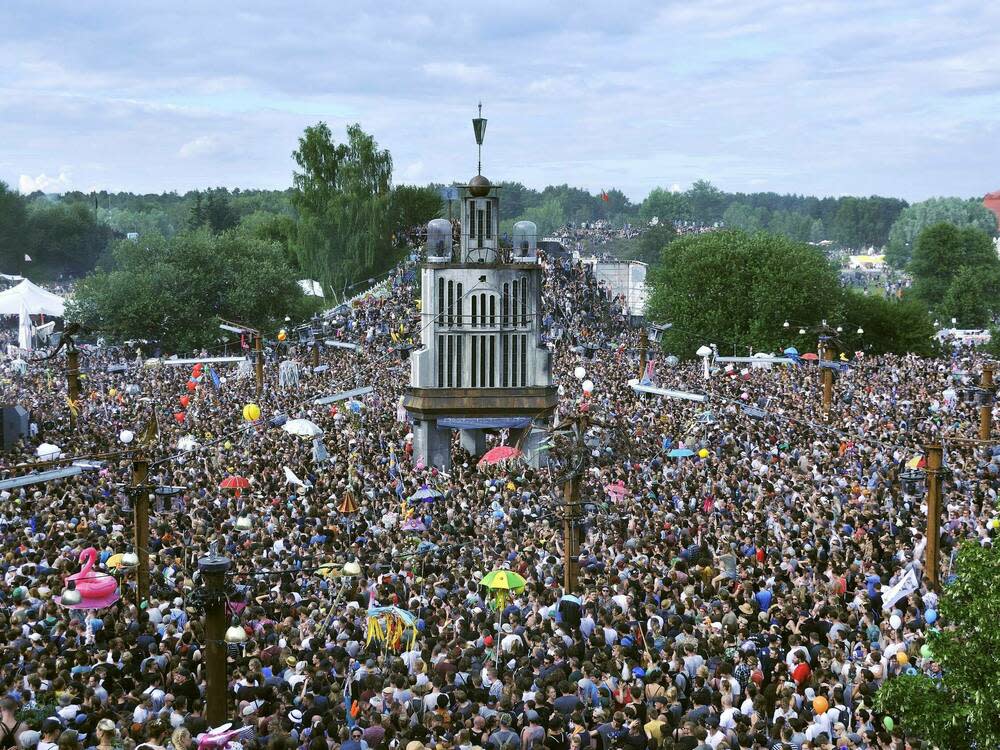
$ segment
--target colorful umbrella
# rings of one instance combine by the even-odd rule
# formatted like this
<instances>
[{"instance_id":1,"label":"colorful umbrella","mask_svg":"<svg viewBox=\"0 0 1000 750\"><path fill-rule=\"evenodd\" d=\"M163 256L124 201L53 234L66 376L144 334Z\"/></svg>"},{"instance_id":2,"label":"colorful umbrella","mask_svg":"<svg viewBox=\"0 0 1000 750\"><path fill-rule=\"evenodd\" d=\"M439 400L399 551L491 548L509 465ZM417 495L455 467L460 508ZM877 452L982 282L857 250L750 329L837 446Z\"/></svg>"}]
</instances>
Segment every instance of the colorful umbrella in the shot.
<instances>
[{"instance_id":1,"label":"colorful umbrella","mask_svg":"<svg viewBox=\"0 0 1000 750\"><path fill-rule=\"evenodd\" d=\"M338 511L343 514L352 514L358 512L359 508L354 496L353 492L347 492L338 506Z\"/></svg>"},{"instance_id":2,"label":"colorful umbrella","mask_svg":"<svg viewBox=\"0 0 1000 750\"><path fill-rule=\"evenodd\" d=\"M423 521L420 518L412 517L402 524L401 529L407 531L425 531L426 527Z\"/></svg>"},{"instance_id":3,"label":"colorful umbrella","mask_svg":"<svg viewBox=\"0 0 1000 750\"><path fill-rule=\"evenodd\" d=\"M234 475L225 478L219 485L221 489L232 489L237 497L241 495L241 490L250 488L249 480L244 477Z\"/></svg>"},{"instance_id":4,"label":"colorful umbrella","mask_svg":"<svg viewBox=\"0 0 1000 750\"><path fill-rule=\"evenodd\" d=\"M482 456L478 463L479 466L494 466L501 463L514 460L522 456L522 452L516 448L509 446L501 445L490 450Z\"/></svg>"},{"instance_id":5,"label":"colorful umbrella","mask_svg":"<svg viewBox=\"0 0 1000 750\"><path fill-rule=\"evenodd\" d=\"M670 451L667 455L672 458L680 458L689 457L694 455L694 451L686 448L678 448Z\"/></svg>"},{"instance_id":6,"label":"colorful umbrella","mask_svg":"<svg viewBox=\"0 0 1000 750\"><path fill-rule=\"evenodd\" d=\"M808 352L800 356L803 360L812 361L818 360L819 358L817 354L812 352Z\"/></svg>"},{"instance_id":7,"label":"colorful umbrella","mask_svg":"<svg viewBox=\"0 0 1000 750\"><path fill-rule=\"evenodd\" d=\"M916 469L925 468L926 462L922 455L916 455L907 461L905 465L907 469Z\"/></svg>"},{"instance_id":8,"label":"colorful umbrella","mask_svg":"<svg viewBox=\"0 0 1000 750\"><path fill-rule=\"evenodd\" d=\"M408 636L408 647L412 649L417 635L416 618L411 612L392 606L385 607L370 607L367 612L367 630L366 647L374 641L385 643L386 647L399 650L404 643L404 636Z\"/></svg>"},{"instance_id":9,"label":"colorful umbrella","mask_svg":"<svg viewBox=\"0 0 1000 750\"><path fill-rule=\"evenodd\" d=\"M619 480L617 483L606 485L605 490L609 495L613 501L619 502L625 498L629 493L622 480Z\"/></svg>"},{"instance_id":10,"label":"colorful umbrella","mask_svg":"<svg viewBox=\"0 0 1000 750\"><path fill-rule=\"evenodd\" d=\"M417 501L432 502L436 499L441 497L442 493L436 490L429 488L426 484L420 489L408 498L411 501Z\"/></svg>"}]
</instances>

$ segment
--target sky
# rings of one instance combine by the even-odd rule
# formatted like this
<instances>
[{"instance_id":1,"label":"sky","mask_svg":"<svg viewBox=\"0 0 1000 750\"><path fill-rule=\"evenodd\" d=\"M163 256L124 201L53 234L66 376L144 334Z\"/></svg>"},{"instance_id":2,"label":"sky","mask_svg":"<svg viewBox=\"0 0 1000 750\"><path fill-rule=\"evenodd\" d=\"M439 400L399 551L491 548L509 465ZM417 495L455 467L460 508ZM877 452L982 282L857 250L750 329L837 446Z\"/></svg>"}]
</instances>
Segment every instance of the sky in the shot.
<instances>
[{"instance_id":1,"label":"sky","mask_svg":"<svg viewBox=\"0 0 1000 750\"><path fill-rule=\"evenodd\" d=\"M637 201L655 187L683 189L702 177L729 191L769 191L824 195L890 195L913 201L937 195L979 196L1000 186L1000 3L966 0L664 0L660 2L553 0L358 2L229 2L23 2L12 0L0 6L0 180L25 192L79 190L154 192L212 187L285 188L291 184L294 150L304 127L323 120L339 138L356 121L393 154L395 183L463 182L476 173L476 150L470 121L480 100L488 121L482 171L493 180L518 180L531 187L566 183L596 192L617 187Z\"/></svg>"}]
</instances>

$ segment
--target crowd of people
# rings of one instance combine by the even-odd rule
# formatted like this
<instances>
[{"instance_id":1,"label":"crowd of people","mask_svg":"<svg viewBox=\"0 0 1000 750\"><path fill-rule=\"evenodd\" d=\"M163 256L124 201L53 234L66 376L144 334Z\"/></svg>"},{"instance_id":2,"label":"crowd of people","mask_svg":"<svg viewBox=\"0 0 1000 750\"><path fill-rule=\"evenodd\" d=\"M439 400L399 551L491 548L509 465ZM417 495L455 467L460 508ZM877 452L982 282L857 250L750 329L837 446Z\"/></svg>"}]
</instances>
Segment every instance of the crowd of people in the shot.
<instances>
[{"instance_id":1,"label":"crowd of people","mask_svg":"<svg viewBox=\"0 0 1000 750\"><path fill-rule=\"evenodd\" d=\"M585 267L567 260L545 262L544 304L551 340L560 426L582 410L588 415L585 456L557 430L542 469L519 465L484 473L456 443L450 472L412 460L412 435L398 404L410 371L400 344L421 337L413 274L398 273L382 298L357 301L349 313L333 319L326 336L357 344L358 349L324 348L319 369L295 346L280 355L299 362L299 383L281 389L272 360L260 397L246 368L220 364L197 372L113 347L85 347L76 427L70 425L61 358L2 374L0 400L30 409L32 433L2 457L4 479L47 443L67 455L103 456L91 470L1 493L0 526L4 542L0 591L0 749L159 748L187 750L206 738L206 641L196 561L213 548L232 559L228 609L247 639L229 648L227 713L244 747L321 750L502 750L884 749L914 746L874 706L881 683L909 670L939 676L941 666L920 654L937 595L922 585L891 602L886 595L911 570L922 581L925 517L921 497L904 495L898 475L926 439L974 433L974 413L947 396L962 371L979 371L975 353L949 361L890 356L865 358L839 377L832 422L821 422L817 370L808 366L701 375L700 362L656 363L653 380L665 387L709 392L706 404L639 395L627 384L638 368L638 336ZM940 563L948 575L953 551L961 540L991 541L998 459L964 447L949 450ZM562 590L561 482L570 466L580 468L584 512L578 591ZM85 548L97 549L97 570L116 577L121 599L97 611L66 609L57 601ZM130 453L141 445L151 462L149 482L182 490L154 503L148 550L132 550ZM392 605L413 614L414 631L396 643L368 639L367 610ZM129 551L150 555L150 599L138 602L134 574L108 564L113 555ZM495 569L510 569L526 579L526 587L499 604L480 581ZM324 433L313 441L270 425L278 414L312 420ZM314 399L363 385L374 392L321 407ZM234 474L250 480L242 492L219 488ZM425 486L441 494L433 503L408 499ZM154 413L160 426L145 444L139 436ZM259 406L260 419L245 421L246 405ZM595 387L582 393L579 367ZM597 349L586 359L581 340Z\"/></svg>"}]
</instances>

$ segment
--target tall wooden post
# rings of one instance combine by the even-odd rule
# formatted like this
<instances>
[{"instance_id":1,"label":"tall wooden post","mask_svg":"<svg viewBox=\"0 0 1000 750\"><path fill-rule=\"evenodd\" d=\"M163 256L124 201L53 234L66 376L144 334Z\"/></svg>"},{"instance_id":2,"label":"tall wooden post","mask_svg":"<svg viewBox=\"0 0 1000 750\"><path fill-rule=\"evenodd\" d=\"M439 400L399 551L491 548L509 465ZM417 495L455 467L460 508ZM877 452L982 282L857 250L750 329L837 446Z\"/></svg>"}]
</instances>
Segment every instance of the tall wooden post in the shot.
<instances>
[{"instance_id":1,"label":"tall wooden post","mask_svg":"<svg viewBox=\"0 0 1000 750\"><path fill-rule=\"evenodd\" d=\"M822 394L822 401L823 419L829 422L832 404L834 371L832 367L821 365L821 372L823 393ZM821 357L823 361L832 362L836 354L836 349L829 340L826 340L821 347Z\"/></svg>"},{"instance_id":2,"label":"tall wooden post","mask_svg":"<svg viewBox=\"0 0 1000 750\"><path fill-rule=\"evenodd\" d=\"M261 334L259 332L255 334L255 367L256 389L256 394L258 398L262 395L264 376L262 342Z\"/></svg>"},{"instance_id":3,"label":"tall wooden post","mask_svg":"<svg viewBox=\"0 0 1000 750\"><path fill-rule=\"evenodd\" d=\"M225 642L226 618L225 576L231 565L231 561L225 556L211 553L197 562L201 573L206 591L205 632L206 644L206 718L209 726L218 726L226 722L227 706L227 646Z\"/></svg>"},{"instance_id":4,"label":"tall wooden post","mask_svg":"<svg viewBox=\"0 0 1000 750\"><path fill-rule=\"evenodd\" d=\"M986 441L990 440L992 412L993 406L993 371L992 366L987 364L982 369L980 386L988 392L988 399L989 403L980 408L979 438Z\"/></svg>"},{"instance_id":5,"label":"tall wooden post","mask_svg":"<svg viewBox=\"0 0 1000 750\"><path fill-rule=\"evenodd\" d=\"M137 603L149 601L149 493L147 483L149 461L137 455L132 462L132 479L134 539L134 550L138 560L136 571L137 591Z\"/></svg>"},{"instance_id":6,"label":"tall wooden post","mask_svg":"<svg viewBox=\"0 0 1000 750\"><path fill-rule=\"evenodd\" d=\"M939 588L939 552L941 497L941 474L943 453L941 444L928 444L925 449L926 460L927 494L927 520L925 558L925 574L931 588L935 590Z\"/></svg>"},{"instance_id":7,"label":"tall wooden post","mask_svg":"<svg viewBox=\"0 0 1000 750\"><path fill-rule=\"evenodd\" d=\"M640 334L640 341L639 350L640 358L638 378L641 381L645 376L648 353L649 343L648 333L647 328L643 327Z\"/></svg>"},{"instance_id":8,"label":"tall wooden post","mask_svg":"<svg viewBox=\"0 0 1000 750\"><path fill-rule=\"evenodd\" d=\"M572 473L564 484L563 533L563 562L564 574L563 587L565 595L576 591L579 573L579 535L577 525L580 514L580 487L582 467L574 467ZM587 427L586 414L580 414L577 419L578 439L578 451L585 450L584 438Z\"/></svg>"},{"instance_id":9,"label":"tall wooden post","mask_svg":"<svg viewBox=\"0 0 1000 750\"><path fill-rule=\"evenodd\" d=\"M67 392L70 423L71 429L75 429L77 424L77 412L79 408L79 362L78 351L73 340L68 340L66 346Z\"/></svg>"}]
</instances>

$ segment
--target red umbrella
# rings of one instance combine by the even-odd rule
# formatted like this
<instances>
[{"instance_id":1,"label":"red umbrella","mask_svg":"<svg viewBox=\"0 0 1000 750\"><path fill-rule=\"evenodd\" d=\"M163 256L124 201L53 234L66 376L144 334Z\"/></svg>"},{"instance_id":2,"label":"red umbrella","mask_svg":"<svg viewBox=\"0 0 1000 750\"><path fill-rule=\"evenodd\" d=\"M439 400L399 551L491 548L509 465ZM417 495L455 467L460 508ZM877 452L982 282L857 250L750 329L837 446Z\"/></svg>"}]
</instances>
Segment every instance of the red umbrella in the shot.
<instances>
[{"instance_id":1,"label":"red umbrella","mask_svg":"<svg viewBox=\"0 0 1000 750\"><path fill-rule=\"evenodd\" d=\"M501 445L490 450L482 456L478 463L479 466L492 466L500 463L518 458L522 456L522 452L516 448L509 446Z\"/></svg>"},{"instance_id":2,"label":"red umbrella","mask_svg":"<svg viewBox=\"0 0 1000 750\"><path fill-rule=\"evenodd\" d=\"M820 359L816 353L809 352L801 355L801 359L811 361Z\"/></svg>"},{"instance_id":3,"label":"red umbrella","mask_svg":"<svg viewBox=\"0 0 1000 750\"><path fill-rule=\"evenodd\" d=\"M238 497L243 489L248 489L250 486L249 480L244 477L233 475L225 478L219 485L221 489L233 489Z\"/></svg>"}]
</instances>

